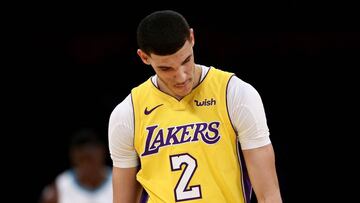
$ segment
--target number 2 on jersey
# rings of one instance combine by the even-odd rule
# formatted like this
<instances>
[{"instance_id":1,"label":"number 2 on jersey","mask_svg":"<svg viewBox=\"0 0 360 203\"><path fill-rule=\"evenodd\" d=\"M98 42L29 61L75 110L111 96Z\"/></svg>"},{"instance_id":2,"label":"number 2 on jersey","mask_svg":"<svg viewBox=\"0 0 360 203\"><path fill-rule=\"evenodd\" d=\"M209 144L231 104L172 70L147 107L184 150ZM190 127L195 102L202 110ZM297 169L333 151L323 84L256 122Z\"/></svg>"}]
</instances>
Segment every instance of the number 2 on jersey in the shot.
<instances>
[{"instance_id":1,"label":"number 2 on jersey","mask_svg":"<svg viewBox=\"0 0 360 203\"><path fill-rule=\"evenodd\" d=\"M171 155L170 157L171 169L172 171L176 171L181 170L181 165L185 164L184 170L183 171L178 182L177 183L175 189L174 188L175 198L176 202L190 200L197 199L201 198L201 186L199 185L188 186L190 181L190 180L194 174L196 169L197 169L197 163L196 159L189 154L185 153L183 154Z\"/></svg>"}]
</instances>

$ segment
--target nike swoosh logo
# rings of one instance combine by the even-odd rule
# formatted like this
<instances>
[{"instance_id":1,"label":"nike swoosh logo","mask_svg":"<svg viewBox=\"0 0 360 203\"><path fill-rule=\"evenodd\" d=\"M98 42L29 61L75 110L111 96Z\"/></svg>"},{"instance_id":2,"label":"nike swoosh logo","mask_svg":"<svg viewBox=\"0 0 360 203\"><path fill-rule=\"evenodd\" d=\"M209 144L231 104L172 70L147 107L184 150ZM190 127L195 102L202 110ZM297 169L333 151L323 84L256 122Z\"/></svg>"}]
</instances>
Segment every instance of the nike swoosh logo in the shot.
<instances>
[{"instance_id":1,"label":"nike swoosh logo","mask_svg":"<svg viewBox=\"0 0 360 203\"><path fill-rule=\"evenodd\" d=\"M157 108L163 105L164 104L160 104L156 106L149 110L147 110L147 107L145 108L144 113L146 115L148 115Z\"/></svg>"}]
</instances>

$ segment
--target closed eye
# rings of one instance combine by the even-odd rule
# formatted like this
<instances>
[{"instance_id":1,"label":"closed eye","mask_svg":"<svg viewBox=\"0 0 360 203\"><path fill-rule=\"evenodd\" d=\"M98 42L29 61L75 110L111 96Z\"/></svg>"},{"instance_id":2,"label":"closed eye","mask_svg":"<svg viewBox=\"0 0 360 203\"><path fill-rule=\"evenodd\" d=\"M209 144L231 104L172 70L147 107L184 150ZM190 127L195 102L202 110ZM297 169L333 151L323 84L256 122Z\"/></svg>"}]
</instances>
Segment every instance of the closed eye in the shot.
<instances>
[{"instance_id":1,"label":"closed eye","mask_svg":"<svg viewBox=\"0 0 360 203\"><path fill-rule=\"evenodd\" d=\"M171 69L168 67L159 67L160 70L166 72L164 71L169 71Z\"/></svg>"}]
</instances>

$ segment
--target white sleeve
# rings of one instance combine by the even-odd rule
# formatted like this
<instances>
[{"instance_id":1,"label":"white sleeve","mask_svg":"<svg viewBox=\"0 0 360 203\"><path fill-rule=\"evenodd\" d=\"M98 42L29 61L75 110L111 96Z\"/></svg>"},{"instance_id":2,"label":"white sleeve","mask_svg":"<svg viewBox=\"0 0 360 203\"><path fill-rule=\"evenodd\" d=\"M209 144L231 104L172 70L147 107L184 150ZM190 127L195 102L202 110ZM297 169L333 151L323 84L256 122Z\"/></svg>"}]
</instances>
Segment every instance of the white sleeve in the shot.
<instances>
[{"instance_id":1,"label":"white sleeve","mask_svg":"<svg viewBox=\"0 0 360 203\"><path fill-rule=\"evenodd\" d=\"M125 168L135 167L139 165L138 157L136 152L134 148L134 121L133 110L132 106L131 95L129 94L122 102L115 107L110 116L108 128L108 138L110 154L114 167Z\"/></svg>"},{"instance_id":2,"label":"white sleeve","mask_svg":"<svg viewBox=\"0 0 360 203\"><path fill-rule=\"evenodd\" d=\"M234 127L237 132L238 138L242 149L250 149L260 147L271 143L269 136L269 130L267 124L265 113L262 101L260 96L255 88L249 84L240 79L235 75L230 79L227 91L227 102L229 114L232 123Z\"/></svg>"}]
</instances>

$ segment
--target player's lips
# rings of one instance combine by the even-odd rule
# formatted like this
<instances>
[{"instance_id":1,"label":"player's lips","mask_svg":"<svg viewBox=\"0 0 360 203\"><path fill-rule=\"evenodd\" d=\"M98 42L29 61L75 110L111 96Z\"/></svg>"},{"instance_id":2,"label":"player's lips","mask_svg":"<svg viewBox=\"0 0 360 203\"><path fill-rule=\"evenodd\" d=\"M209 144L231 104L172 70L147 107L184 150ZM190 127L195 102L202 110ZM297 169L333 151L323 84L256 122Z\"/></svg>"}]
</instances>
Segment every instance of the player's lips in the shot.
<instances>
[{"instance_id":1,"label":"player's lips","mask_svg":"<svg viewBox=\"0 0 360 203\"><path fill-rule=\"evenodd\" d=\"M191 79L190 79L186 81L185 82L176 84L175 87L177 88L181 88L185 87L190 83Z\"/></svg>"}]
</instances>

